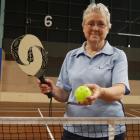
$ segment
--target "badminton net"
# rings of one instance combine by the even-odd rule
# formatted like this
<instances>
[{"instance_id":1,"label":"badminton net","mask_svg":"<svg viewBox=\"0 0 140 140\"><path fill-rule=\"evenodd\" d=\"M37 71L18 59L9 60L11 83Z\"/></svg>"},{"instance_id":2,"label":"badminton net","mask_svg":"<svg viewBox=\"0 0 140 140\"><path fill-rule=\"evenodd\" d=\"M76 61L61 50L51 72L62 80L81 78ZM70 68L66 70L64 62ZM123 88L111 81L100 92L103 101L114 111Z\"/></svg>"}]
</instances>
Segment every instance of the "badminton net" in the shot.
<instances>
[{"instance_id":1,"label":"badminton net","mask_svg":"<svg viewBox=\"0 0 140 140\"><path fill-rule=\"evenodd\" d=\"M61 140L63 134L63 130L65 129L81 136L92 137L99 137L99 133L102 133L102 137L108 135L108 140L114 140L114 136L118 133L117 131L125 128L126 131L125 136L125 140L139 140L140 138L140 117L132 118L134 117L123 117L115 118L87 117L42 117L44 118L38 117L0 117L0 140ZM121 128L117 130L118 126L119 127Z\"/></svg>"}]
</instances>

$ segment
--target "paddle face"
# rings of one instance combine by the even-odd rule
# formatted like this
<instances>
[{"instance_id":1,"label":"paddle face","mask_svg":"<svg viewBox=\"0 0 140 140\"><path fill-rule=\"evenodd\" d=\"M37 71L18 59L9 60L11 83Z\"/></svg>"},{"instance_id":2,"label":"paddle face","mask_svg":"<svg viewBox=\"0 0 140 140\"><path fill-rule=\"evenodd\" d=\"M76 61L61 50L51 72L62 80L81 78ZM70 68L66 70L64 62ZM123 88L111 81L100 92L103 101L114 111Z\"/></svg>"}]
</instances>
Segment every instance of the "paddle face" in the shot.
<instances>
[{"instance_id":1,"label":"paddle face","mask_svg":"<svg viewBox=\"0 0 140 140\"><path fill-rule=\"evenodd\" d=\"M24 71L26 74L38 77L38 78L44 75L44 74L46 70L48 57L47 56L48 53L45 51L40 41L36 36L30 34L26 34L28 35L21 36L15 39L12 44L11 47L11 52L13 56L13 57L22 71Z\"/></svg>"}]
</instances>

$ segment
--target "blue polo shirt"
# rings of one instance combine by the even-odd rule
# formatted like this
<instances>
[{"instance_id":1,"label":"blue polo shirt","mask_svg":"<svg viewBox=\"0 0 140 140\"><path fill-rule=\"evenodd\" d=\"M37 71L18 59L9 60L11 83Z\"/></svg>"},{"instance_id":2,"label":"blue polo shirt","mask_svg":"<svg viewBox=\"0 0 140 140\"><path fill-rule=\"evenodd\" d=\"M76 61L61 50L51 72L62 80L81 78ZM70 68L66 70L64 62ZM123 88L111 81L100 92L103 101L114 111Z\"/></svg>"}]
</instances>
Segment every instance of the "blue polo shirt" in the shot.
<instances>
[{"instance_id":1,"label":"blue polo shirt","mask_svg":"<svg viewBox=\"0 0 140 140\"><path fill-rule=\"evenodd\" d=\"M128 94L130 91L128 79L128 66L127 59L125 53L121 50L117 48L113 47L106 41L106 43L102 50L101 50L92 57L89 57L86 53L85 49L84 49L86 42L84 42L82 46L69 52L68 52L62 66L58 80L56 85L64 89L70 93L69 99L68 100L68 104L66 109L65 116L74 117L120 117L124 116L124 114L122 106L120 102L116 101L109 103L101 99L97 99L94 104L88 106L84 106L76 105L76 101L74 96L74 92L77 87L81 85L86 84L92 83L97 84L102 87L111 87L113 84L122 83L126 86L126 90L125 94ZM97 137L108 135L105 133L104 135L101 133L95 132L99 135ZM71 129L68 130L72 133L75 129ZM124 130L124 127L121 127L122 131ZM92 133L91 137L95 137ZM86 133L85 136L87 136ZM119 133L121 132L120 130Z\"/></svg>"}]
</instances>

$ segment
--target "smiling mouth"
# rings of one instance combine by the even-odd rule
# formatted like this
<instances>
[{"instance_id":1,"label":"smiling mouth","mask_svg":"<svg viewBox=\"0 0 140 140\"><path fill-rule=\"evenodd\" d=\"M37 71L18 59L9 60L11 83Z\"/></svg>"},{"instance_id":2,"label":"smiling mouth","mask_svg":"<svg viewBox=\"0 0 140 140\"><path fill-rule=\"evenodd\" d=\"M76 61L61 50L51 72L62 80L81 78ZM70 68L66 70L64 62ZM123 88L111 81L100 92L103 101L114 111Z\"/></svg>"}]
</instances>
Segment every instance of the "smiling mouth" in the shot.
<instances>
[{"instance_id":1,"label":"smiling mouth","mask_svg":"<svg viewBox=\"0 0 140 140\"><path fill-rule=\"evenodd\" d=\"M92 35L94 34L90 35L94 38L98 38L98 35L94 35L96 34Z\"/></svg>"},{"instance_id":2,"label":"smiling mouth","mask_svg":"<svg viewBox=\"0 0 140 140\"><path fill-rule=\"evenodd\" d=\"M91 32L91 35L94 36L99 36L99 33L95 32Z\"/></svg>"}]
</instances>

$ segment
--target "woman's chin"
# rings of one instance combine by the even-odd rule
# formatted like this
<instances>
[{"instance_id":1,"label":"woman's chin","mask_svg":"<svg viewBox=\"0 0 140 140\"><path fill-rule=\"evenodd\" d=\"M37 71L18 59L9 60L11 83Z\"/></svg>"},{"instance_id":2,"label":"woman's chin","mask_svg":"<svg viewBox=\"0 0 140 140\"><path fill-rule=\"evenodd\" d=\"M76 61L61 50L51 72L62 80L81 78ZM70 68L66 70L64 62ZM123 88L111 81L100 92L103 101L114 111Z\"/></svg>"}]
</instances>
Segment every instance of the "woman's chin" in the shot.
<instances>
[{"instance_id":1,"label":"woman's chin","mask_svg":"<svg viewBox=\"0 0 140 140\"><path fill-rule=\"evenodd\" d=\"M99 39L95 38L91 40L90 41L90 42L95 43L99 43Z\"/></svg>"}]
</instances>

